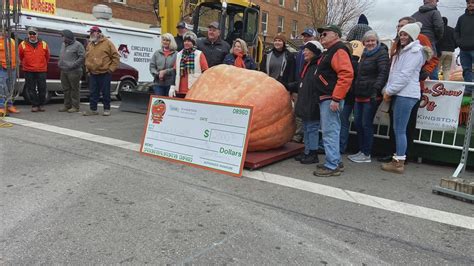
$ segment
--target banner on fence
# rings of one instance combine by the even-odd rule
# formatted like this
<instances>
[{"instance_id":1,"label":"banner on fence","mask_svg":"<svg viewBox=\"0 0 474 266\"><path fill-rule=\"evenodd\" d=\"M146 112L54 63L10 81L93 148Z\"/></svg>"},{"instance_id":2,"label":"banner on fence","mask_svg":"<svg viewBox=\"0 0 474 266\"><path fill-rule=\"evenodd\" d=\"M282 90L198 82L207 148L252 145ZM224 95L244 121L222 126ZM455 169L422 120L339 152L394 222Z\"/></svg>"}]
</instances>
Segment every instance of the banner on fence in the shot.
<instances>
[{"instance_id":1,"label":"banner on fence","mask_svg":"<svg viewBox=\"0 0 474 266\"><path fill-rule=\"evenodd\" d=\"M456 82L444 81L426 81L424 90L423 90L419 109L417 115L417 128L420 129L445 131L454 130L458 127L460 109L464 91L464 84ZM381 104L377 112L374 120L374 124L383 125L389 125L389 114L380 110L383 109L383 105Z\"/></svg>"},{"instance_id":2,"label":"banner on fence","mask_svg":"<svg viewBox=\"0 0 474 266\"><path fill-rule=\"evenodd\" d=\"M417 128L421 129L446 131L447 130L454 130L458 127L459 119L459 114L464 91L464 85L456 82L442 81L426 81L422 94L420 105L417 116Z\"/></svg>"}]
</instances>

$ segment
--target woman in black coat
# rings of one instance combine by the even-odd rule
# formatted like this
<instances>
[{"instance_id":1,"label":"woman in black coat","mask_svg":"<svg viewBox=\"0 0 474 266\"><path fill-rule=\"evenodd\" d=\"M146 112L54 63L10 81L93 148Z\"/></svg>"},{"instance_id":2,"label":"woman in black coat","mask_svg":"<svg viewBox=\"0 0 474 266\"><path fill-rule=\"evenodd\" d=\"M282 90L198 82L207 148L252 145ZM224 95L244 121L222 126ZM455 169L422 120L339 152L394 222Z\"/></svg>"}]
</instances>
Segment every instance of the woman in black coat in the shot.
<instances>
[{"instance_id":1,"label":"woman in black coat","mask_svg":"<svg viewBox=\"0 0 474 266\"><path fill-rule=\"evenodd\" d=\"M382 100L382 96L381 92L385 85L388 79L390 65L388 52L388 48L384 45L380 43L377 33L374 31L368 31L364 36L362 40L365 48L358 66L358 71L356 80L354 86L355 104L354 108L355 124L357 132L359 147L359 152L347 157L352 161L358 163L371 162L371 158L373 139L373 121L376 112Z\"/></svg>"},{"instance_id":2,"label":"woman in black coat","mask_svg":"<svg viewBox=\"0 0 474 266\"><path fill-rule=\"evenodd\" d=\"M319 141L320 115L319 104L319 93L315 86L316 82L315 73L317 69L317 63L323 50L323 46L318 41L310 41L305 44L303 53L305 62L301 74L301 82L293 82L288 85L291 92L298 92L298 99L295 106L295 114L302 119L303 123L304 140L305 148L304 152L294 158L304 164L319 163L317 152Z\"/></svg>"}]
</instances>

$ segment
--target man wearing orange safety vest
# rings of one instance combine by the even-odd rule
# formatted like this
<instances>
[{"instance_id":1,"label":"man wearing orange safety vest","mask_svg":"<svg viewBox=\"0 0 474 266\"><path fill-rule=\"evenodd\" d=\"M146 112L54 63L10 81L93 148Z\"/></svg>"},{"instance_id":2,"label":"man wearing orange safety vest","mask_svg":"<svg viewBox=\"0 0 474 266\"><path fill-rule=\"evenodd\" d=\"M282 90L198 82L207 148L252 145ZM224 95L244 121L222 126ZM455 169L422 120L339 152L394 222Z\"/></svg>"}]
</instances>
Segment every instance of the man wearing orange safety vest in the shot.
<instances>
[{"instance_id":1,"label":"man wearing orange safety vest","mask_svg":"<svg viewBox=\"0 0 474 266\"><path fill-rule=\"evenodd\" d=\"M11 75L12 80L16 80L16 62L15 45L15 41L10 38L9 42L10 46L9 53L11 59L8 66L7 61L7 46L5 46L5 39L2 31L0 31L0 66L1 64L0 73L0 116L6 115L8 113L20 113L13 105L11 99L8 99L11 93L9 86L10 82L9 83L8 68L12 69L11 70L12 76Z\"/></svg>"},{"instance_id":2,"label":"man wearing orange safety vest","mask_svg":"<svg viewBox=\"0 0 474 266\"><path fill-rule=\"evenodd\" d=\"M22 70L24 71L25 81L25 88L32 105L31 112L46 111L43 107L45 103L47 86L46 87L47 67L50 56L50 52L46 42L38 38L38 33L35 27L29 27L27 31L28 33L28 38L19 44L19 56L22 63Z\"/></svg>"}]
</instances>

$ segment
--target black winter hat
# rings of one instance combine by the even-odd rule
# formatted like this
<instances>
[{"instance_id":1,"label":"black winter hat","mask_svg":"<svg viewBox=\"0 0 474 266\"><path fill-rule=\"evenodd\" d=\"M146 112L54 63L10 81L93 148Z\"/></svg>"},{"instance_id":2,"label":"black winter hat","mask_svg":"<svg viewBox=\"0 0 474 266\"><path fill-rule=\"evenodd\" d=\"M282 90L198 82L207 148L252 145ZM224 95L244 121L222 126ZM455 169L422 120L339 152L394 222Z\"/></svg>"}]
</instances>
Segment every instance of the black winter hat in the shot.
<instances>
[{"instance_id":1,"label":"black winter hat","mask_svg":"<svg viewBox=\"0 0 474 266\"><path fill-rule=\"evenodd\" d=\"M358 24L364 24L369 25L369 23L367 17L363 14L362 13L359 17L357 25Z\"/></svg>"},{"instance_id":2,"label":"black winter hat","mask_svg":"<svg viewBox=\"0 0 474 266\"><path fill-rule=\"evenodd\" d=\"M62 31L62 35L67 39L72 41L72 40L76 39L74 37L74 33L73 35L72 31L65 29L67 30L64 30Z\"/></svg>"}]
</instances>

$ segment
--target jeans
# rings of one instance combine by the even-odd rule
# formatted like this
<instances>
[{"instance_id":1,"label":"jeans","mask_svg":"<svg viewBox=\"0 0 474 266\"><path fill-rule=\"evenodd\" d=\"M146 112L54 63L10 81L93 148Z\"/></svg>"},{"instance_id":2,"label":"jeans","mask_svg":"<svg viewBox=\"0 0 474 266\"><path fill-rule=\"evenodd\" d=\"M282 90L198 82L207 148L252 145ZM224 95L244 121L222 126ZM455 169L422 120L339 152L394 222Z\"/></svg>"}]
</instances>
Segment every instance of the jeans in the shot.
<instances>
[{"instance_id":1,"label":"jeans","mask_svg":"<svg viewBox=\"0 0 474 266\"><path fill-rule=\"evenodd\" d=\"M46 98L46 94L47 86L46 82L47 74L46 72L28 72L24 71L25 81L25 86L32 105L35 107L44 105Z\"/></svg>"},{"instance_id":2,"label":"jeans","mask_svg":"<svg viewBox=\"0 0 474 266\"><path fill-rule=\"evenodd\" d=\"M470 51L465 51L461 50L459 55L460 57L461 64L463 71L463 77L465 82L473 82L472 65L474 61L474 50ZM474 89L474 85L469 85L471 86L466 86L465 91L466 93L471 94L473 93Z\"/></svg>"},{"instance_id":3,"label":"jeans","mask_svg":"<svg viewBox=\"0 0 474 266\"><path fill-rule=\"evenodd\" d=\"M158 85L154 85L153 87L154 93L155 95L164 96L168 96L169 92L170 86L164 86Z\"/></svg>"},{"instance_id":4,"label":"jeans","mask_svg":"<svg viewBox=\"0 0 474 266\"><path fill-rule=\"evenodd\" d=\"M8 72L7 69L1 68L0 66L0 108L4 108L5 101L11 94L11 90L13 90L13 88L9 88ZM16 70L12 68L12 79L15 80L16 78ZM8 103L7 101L8 106L12 106L12 100L8 98Z\"/></svg>"},{"instance_id":5,"label":"jeans","mask_svg":"<svg viewBox=\"0 0 474 266\"><path fill-rule=\"evenodd\" d=\"M102 94L102 102L104 106L104 110L110 110L111 97L110 95L111 77L111 73L106 73L102 74L90 74L89 82L90 96L90 110L97 111L97 105L99 101L101 92Z\"/></svg>"},{"instance_id":6,"label":"jeans","mask_svg":"<svg viewBox=\"0 0 474 266\"><path fill-rule=\"evenodd\" d=\"M335 111L330 110L330 106L331 100L325 100L320 103L321 125L322 126L323 140L326 158L324 165L327 168L334 170L337 168L341 160L340 147L340 137L341 125L340 114L342 109L344 105L344 101L339 102L339 110Z\"/></svg>"},{"instance_id":7,"label":"jeans","mask_svg":"<svg viewBox=\"0 0 474 266\"><path fill-rule=\"evenodd\" d=\"M415 106L419 99L406 97L397 96L393 105L393 114L394 126L393 124L394 129L396 144L396 156L406 156L407 146L407 127L413 107Z\"/></svg>"},{"instance_id":8,"label":"jeans","mask_svg":"<svg viewBox=\"0 0 474 266\"><path fill-rule=\"evenodd\" d=\"M429 77L432 80L439 80L439 68L437 65L430 74Z\"/></svg>"},{"instance_id":9,"label":"jeans","mask_svg":"<svg viewBox=\"0 0 474 266\"><path fill-rule=\"evenodd\" d=\"M354 105L345 104L342 110L341 115L341 122L340 143L340 153L343 154L345 153L347 146L349 137L350 125L350 116L353 110Z\"/></svg>"},{"instance_id":10,"label":"jeans","mask_svg":"<svg viewBox=\"0 0 474 266\"><path fill-rule=\"evenodd\" d=\"M320 121L316 120L313 121L303 121L304 142L305 146L304 153L309 155L310 151L315 151L318 149L319 141L319 135Z\"/></svg>"},{"instance_id":11,"label":"jeans","mask_svg":"<svg viewBox=\"0 0 474 266\"><path fill-rule=\"evenodd\" d=\"M69 109L73 107L79 110L80 106L80 82L82 75L82 69L81 71L71 72L61 72L60 76L62 89L64 93L64 106Z\"/></svg>"},{"instance_id":12,"label":"jeans","mask_svg":"<svg viewBox=\"0 0 474 266\"><path fill-rule=\"evenodd\" d=\"M379 101L372 100L369 102L356 102L354 110L355 120L355 126L357 131L357 135L359 147L359 150L367 156L371 155L372 151L373 139L373 121L378 107L380 103Z\"/></svg>"}]
</instances>

